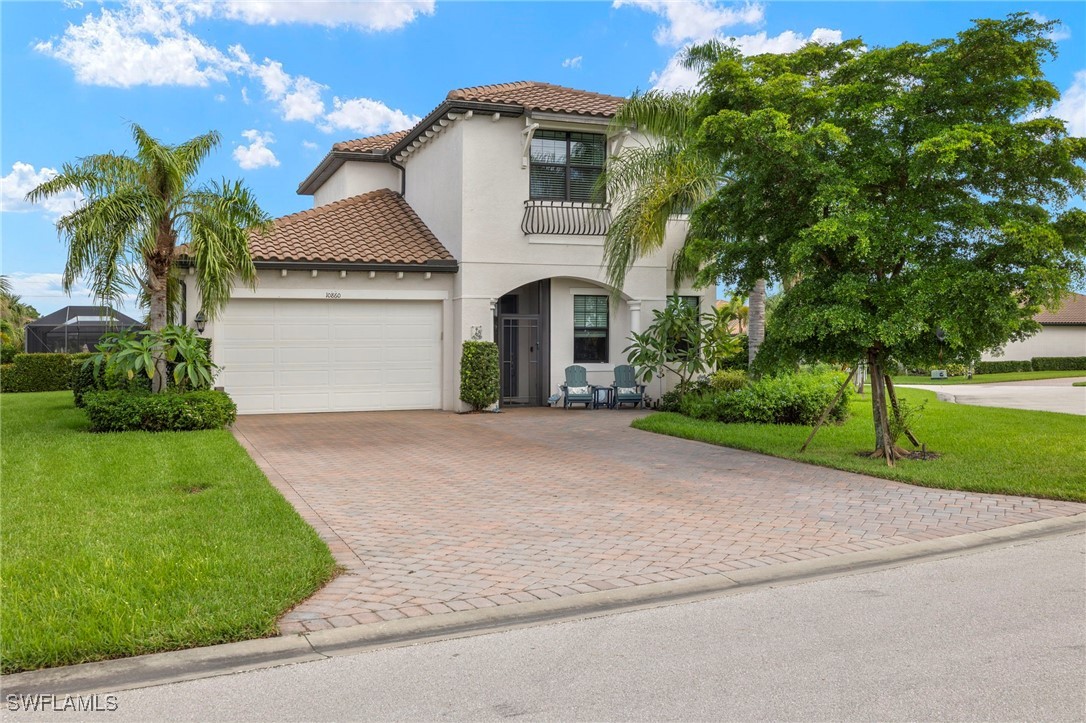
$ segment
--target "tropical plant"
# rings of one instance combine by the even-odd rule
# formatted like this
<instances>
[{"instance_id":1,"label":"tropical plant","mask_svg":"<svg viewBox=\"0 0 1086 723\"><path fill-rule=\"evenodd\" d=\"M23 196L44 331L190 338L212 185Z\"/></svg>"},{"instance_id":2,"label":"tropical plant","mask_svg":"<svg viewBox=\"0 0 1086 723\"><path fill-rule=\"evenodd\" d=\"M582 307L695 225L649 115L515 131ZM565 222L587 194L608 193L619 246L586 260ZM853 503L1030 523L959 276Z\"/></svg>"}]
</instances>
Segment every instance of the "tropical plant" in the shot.
<instances>
[{"instance_id":1,"label":"tropical plant","mask_svg":"<svg viewBox=\"0 0 1086 723\"><path fill-rule=\"evenodd\" d=\"M24 347L25 327L30 321L39 318L39 314L33 306L23 303L20 297L14 293L9 277L5 275L0 275L0 343L20 349Z\"/></svg>"},{"instance_id":2,"label":"tropical plant","mask_svg":"<svg viewBox=\"0 0 1086 723\"><path fill-rule=\"evenodd\" d=\"M962 361L1038 330L1033 316L1086 274L1086 213L1069 205L1086 193L1086 139L1069 137L1066 122L1043 113L1059 99L1059 91L1043 76L1042 63L1057 50L1051 36L1057 25L1018 12L1003 20L980 20L953 38L874 49L857 39L831 45L810 44L790 54L744 57L736 50L724 53L704 77L705 100L699 134L707 151L718 155L729 180L692 215L692 234L701 239L728 239L706 253L702 275L742 287L768 275L796 280L774 311L759 363L790 365L802 360L851 364L864 359L871 373L875 453L893 465L896 455L888 409L887 365L896 359L910 368L933 364L941 357Z\"/></svg>"},{"instance_id":3,"label":"tropical plant","mask_svg":"<svg viewBox=\"0 0 1086 723\"><path fill-rule=\"evenodd\" d=\"M58 175L29 192L27 201L37 201L62 193L76 191L86 200L79 207L56 222L59 234L69 247L63 282L69 292L77 280L87 277L95 297L102 303L114 304L135 279L149 306L148 325L151 332L161 332L168 324L170 273L177 259L179 242L186 243L195 268L202 309L212 319L225 307L236 278L255 287L256 273L248 247L249 233L265 231L269 220L248 188L240 181L196 183L199 167L221 140L218 132L208 132L177 145L163 144L134 123L131 129L136 146L135 156L111 153L87 156L72 164L64 164ZM154 391L166 388L166 358L163 347L151 350Z\"/></svg>"},{"instance_id":4,"label":"tropical plant","mask_svg":"<svg viewBox=\"0 0 1086 723\"><path fill-rule=\"evenodd\" d=\"M698 308L685 303L680 297L671 296L663 309L653 309L654 320L644 332L630 334L631 344L624 349L630 364L641 373L642 381L648 382L654 375L662 377L668 371L679 377L679 387L683 389L696 375L715 370L717 361L738 349L738 340L729 332L726 321L721 323L722 317L714 313L701 313Z\"/></svg>"},{"instance_id":5,"label":"tropical plant","mask_svg":"<svg viewBox=\"0 0 1086 723\"><path fill-rule=\"evenodd\" d=\"M609 157L599 182L617 210L606 235L604 251L609 283L614 289L621 289L627 273L636 260L659 250L664 244L668 222L678 215L689 213L726 182L718 155L697 143L698 111L704 97L700 92L650 92L632 95L618 110L611 124L614 134L634 126L649 138L649 143L628 145L619 153ZM677 288L683 280L697 277L706 248L714 248L712 244L688 235L681 249L672 261ZM761 342L764 328L758 321L763 317L765 281L750 285L751 362ZM708 44L688 53L684 61L687 67L703 72L710 68L724 46ZM699 277L706 286L712 279ZM745 325L748 314L744 312L742 319Z\"/></svg>"},{"instance_id":6,"label":"tropical plant","mask_svg":"<svg viewBox=\"0 0 1086 723\"><path fill-rule=\"evenodd\" d=\"M148 330L116 332L104 335L96 347L96 351L82 364L86 368L94 368L95 378L104 371L118 373L129 379L144 375L150 379L154 379L156 360L159 353L172 371L173 384L180 390L197 390L210 388L219 367L211 361L206 341L197 336L196 331L187 326L169 325L160 331Z\"/></svg>"},{"instance_id":7,"label":"tropical plant","mask_svg":"<svg viewBox=\"0 0 1086 723\"><path fill-rule=\"evenodd\" d=\"M465 341L462 348L460 384L460 398L476 411L487 409L500 399L500 367L497 343L485 341Z\"/></svg>"}]
</instances>

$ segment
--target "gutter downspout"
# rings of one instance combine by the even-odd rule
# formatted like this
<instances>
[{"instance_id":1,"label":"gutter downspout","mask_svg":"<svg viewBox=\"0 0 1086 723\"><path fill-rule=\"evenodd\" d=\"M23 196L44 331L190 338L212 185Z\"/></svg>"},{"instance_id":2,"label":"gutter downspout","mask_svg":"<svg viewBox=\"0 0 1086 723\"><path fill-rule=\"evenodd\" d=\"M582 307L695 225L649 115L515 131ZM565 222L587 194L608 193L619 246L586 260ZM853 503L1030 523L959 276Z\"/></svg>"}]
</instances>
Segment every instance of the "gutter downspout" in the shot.
<instances>
[{"instance_id":1,"label":"gutter downspout","mask_svg":"<svg viewBox=\"0 0 1086 723\"><path fill-rule=\"evenodd\" d=\"M400 170L401 176L401 197L405 199L406 197L406 170L404 166L395 162L395 161L390 153L388 160L390 165Z\"/></svg>"}]
</instances>

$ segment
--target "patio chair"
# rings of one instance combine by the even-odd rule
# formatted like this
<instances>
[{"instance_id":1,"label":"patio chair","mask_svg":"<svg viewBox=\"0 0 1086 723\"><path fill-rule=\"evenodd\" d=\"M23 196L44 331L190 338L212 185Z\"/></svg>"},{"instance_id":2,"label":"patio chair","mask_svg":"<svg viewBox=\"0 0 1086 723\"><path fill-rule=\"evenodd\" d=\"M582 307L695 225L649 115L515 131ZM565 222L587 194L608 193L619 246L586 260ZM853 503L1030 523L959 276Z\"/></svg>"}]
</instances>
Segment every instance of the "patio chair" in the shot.
<instances>
[{"instance_id":1,"label":"patio chair","mask_svg":"<svg viewBox=\"0 0 1086 723\"><path fill-rule=\"evenodd\" d=\"M563 406L566 410L573 404L584 403L587 409L594 403L595 388L588 384L586 369L579 365L573 365L565 368L565 381L560 387L563 394Z\"/></svg>"},{"instance_id":2,"label":"patio chair","mask_svg":"<svg viewBox=\"0 0 1086 723\"><path fill-rule=\"evenodd\" d=\"M622 404L633 404L640 408L644 408L644 400L646 385L639 383L633 366L627 365L619 365L614 368L615 380L613 384L612 409Z\"/></svg>"}]
</instances>

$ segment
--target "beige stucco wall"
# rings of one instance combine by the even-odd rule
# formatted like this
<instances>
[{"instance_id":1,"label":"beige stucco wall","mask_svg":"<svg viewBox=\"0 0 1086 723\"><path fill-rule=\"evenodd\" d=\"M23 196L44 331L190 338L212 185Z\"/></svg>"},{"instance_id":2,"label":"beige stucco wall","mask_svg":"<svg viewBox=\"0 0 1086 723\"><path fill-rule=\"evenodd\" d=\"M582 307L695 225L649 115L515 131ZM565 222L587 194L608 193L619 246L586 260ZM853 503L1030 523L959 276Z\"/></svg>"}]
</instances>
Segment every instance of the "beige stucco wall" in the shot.
<instances>
[{"instance_id":1,"label":"beige stucco wall","mask_svg":"<svg viewBox=\"0 0 1086 723\"><path fill-rule=\"evenodd\" d=\"M1078 325L1046 325L1035 335L1025 340L1009 343L1003 349L993 353L985 353L982 357L983 361L1004 360L1028 360L1034 357L1055 357L1086 356L1086 326Z\"/></svg>"},{"instance_id":2,"label":"beige stucco wall","mask_svg":"<svg viewBox=\"0 0 1086 723\"><path fill-rule=\"evenodd\" d=\"M314 206L324 205L342 199L380 189L390 189L399 192L401 187L400 174L398 169L387 163L359 161L347 161L340 166L335 173L320 186L313 195Z\"/></svg>"}]
</instances>

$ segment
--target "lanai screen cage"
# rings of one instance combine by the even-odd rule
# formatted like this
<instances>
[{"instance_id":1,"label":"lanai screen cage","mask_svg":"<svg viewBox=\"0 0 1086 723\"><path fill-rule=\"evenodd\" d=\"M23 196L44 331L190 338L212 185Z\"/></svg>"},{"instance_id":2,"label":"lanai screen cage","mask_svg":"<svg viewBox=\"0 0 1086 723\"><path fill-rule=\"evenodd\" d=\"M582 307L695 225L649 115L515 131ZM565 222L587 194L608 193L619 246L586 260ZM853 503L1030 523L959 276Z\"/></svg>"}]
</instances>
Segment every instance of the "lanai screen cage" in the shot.
<instances>
[{"instance_id":1,"label":"lanai screen cage","mask_svg":"<svg viewBox=\"0 0 1086 723\"><path fill-rule=\"evenodd\" d=\"M40 318L27 325L25 329L25 351L29 353L48 353L52 352L71 353L93 350L103 334L130 329L145 329L145 325L109 307L91 306L69 306Z\"/></svg>"}]
</instances>

